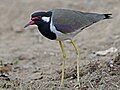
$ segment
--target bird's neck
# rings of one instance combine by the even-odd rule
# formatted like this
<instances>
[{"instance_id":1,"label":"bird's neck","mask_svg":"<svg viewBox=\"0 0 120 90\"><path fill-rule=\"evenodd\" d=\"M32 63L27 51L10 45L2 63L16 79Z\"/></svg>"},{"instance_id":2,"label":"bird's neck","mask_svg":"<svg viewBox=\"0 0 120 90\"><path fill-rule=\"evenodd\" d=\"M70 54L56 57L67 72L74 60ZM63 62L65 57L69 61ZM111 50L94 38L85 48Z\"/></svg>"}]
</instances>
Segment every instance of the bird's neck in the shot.
<instances>
[{"instance_id":1,"label":"bird's neck","mask_svg":"<svg viewBox=\"0 0 120 90\"><path fill-rule=\"evenodd\" d=\"M52 32L51 33L50 26L50 22L48 23L44 23L44 24L39 26L38 24L38 28L42 35L49 39L54 40L56 39L56 34Z\"/></svg>"}]
</instances>

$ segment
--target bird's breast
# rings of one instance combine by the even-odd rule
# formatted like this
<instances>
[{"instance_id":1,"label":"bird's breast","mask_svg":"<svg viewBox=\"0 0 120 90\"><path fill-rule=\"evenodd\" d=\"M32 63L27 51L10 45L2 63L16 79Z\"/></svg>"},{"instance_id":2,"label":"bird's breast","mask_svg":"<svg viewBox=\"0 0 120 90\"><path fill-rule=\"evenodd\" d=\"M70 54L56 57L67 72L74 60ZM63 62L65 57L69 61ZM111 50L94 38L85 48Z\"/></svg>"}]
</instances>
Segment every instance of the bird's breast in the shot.
<instances>
[{"instance_id":1,"label":"bird's breast","mask_svg":"<svg viewBox=\"0 0 120 90\"><path fill-rule=\"evenodd\" d=\"M47 26L41 26L43 27L38 27L39 30L42 35L51 40L55 40L56 38L56 34L50 31L50 28Z\"/></svg>"}]
</instances>

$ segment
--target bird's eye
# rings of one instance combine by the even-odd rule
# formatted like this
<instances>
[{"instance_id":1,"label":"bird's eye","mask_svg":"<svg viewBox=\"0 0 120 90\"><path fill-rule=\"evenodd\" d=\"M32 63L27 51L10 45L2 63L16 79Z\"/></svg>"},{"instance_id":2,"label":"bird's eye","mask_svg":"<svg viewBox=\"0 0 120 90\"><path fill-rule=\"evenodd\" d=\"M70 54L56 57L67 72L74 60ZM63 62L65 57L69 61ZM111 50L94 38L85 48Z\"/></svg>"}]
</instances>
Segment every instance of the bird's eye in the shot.
<instances>
[{"instance_id":1,"label":"bird's eye","mask_svg":"<svg viewBox=\"0 0 120 90\"><path fill-rule=\"evenodd\" d=\"M32 21L38 20L42 17L38 16L36 17L31 18Z\"/></svg>"}]
</instances>

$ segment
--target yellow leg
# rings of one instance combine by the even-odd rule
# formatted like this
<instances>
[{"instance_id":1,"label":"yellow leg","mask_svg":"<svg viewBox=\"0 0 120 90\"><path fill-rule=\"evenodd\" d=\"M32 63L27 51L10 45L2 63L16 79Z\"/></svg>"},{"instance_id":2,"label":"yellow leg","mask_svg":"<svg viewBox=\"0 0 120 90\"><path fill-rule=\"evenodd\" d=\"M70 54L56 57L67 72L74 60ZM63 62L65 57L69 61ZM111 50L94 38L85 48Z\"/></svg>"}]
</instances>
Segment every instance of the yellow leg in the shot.
<instances>
[{"instance_id":1,"label":"yellow leg","mask_svg":"<svg viewBox=\"0 0 120 90\"><path fill-rule=\"evenodd\" d=\"M61 82L61 86L64 85L64 70L66 57L66 52L65 54L64 48L62 42L63 41L59 41L60 46L63 54L63 60L64 58L62 65L62 73Z\"/></svg>"},{"instance_id":2,"label":"yellow leg","mask_svg":"<svg viewBox=\"0 0 120 90\"><path fill-rule=\"evenodd\" d=\"M77 85L81 86L80 85L80 82L79 77L80 79L79 72L79 52L73 40L71 40L71 42L75 49L77 57L77 61L76 59L77 63Z\"/></svg>"}]
</instances>

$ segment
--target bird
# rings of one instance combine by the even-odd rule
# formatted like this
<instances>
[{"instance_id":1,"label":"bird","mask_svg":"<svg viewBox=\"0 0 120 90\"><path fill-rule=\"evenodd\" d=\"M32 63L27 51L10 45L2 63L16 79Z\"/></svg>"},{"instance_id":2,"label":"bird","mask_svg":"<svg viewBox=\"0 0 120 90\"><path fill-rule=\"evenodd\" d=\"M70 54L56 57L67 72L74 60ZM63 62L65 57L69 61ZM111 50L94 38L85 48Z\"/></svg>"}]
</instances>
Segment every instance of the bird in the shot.
<instances>
[{"instance_id":1,"label":"bird","mask_svg":"<svg viewBox=\"0 0 120 90\"><path fill-rule=\"evenodd\" d=\"M75 50L76 54L77 71L76 73L77 75L77 84L75 84L80 86L80 79L79 56L79 51L73 39L74 37L75 36L84 29L99 21L106 19L110 19L112 18L112 14L111 13L107 14L93 13L80 11L68 9L53 9L51 10L42 12L40 11L33 12L31 15L31 20L23 27L25 28L31 25L37 25L40 33L47 38L51 40L57 40L59 42L62 54L63 54L62 70L61 81L61 85L64 85L64 71L66 58L66 54L64 48L63 41L66 40L70 40Z\"/></svg>"}]
</instances>

